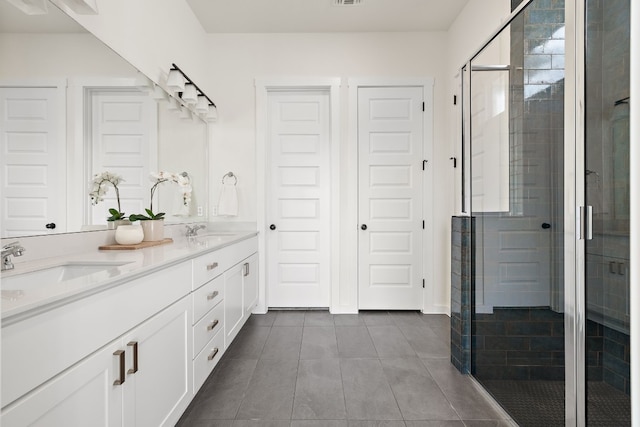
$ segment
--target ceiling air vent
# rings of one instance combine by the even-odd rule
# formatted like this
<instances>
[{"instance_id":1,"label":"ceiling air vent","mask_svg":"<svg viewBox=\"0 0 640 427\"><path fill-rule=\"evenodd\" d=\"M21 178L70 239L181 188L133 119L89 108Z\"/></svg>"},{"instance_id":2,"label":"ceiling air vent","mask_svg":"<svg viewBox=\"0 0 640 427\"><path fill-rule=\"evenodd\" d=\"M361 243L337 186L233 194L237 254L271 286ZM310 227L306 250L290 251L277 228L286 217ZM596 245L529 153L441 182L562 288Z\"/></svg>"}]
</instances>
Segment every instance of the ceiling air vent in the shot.
<instances>
[{"instance_id":1,"label":"ceiling air vent","mask_svg":"<svg viewBox=\"0 0 640 427\"><path fill-rule=\"evenodd\" d=\"M363 3L363 0L333 0L333 5L336 6L354 6L359 5Z\"/></svg>"}]
</instances>

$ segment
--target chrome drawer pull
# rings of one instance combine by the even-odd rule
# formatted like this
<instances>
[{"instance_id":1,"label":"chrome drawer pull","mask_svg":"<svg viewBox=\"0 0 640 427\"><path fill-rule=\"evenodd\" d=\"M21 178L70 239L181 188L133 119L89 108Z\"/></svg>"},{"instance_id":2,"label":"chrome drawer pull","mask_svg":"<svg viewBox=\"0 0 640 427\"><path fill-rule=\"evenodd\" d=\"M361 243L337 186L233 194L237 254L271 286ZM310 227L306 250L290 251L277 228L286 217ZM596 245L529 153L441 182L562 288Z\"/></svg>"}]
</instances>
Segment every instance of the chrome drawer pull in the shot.
<instances>
[{"instance_id":1,"label":"chrome drawer pull","mask_svg":"<svg viewBox=\"0 0 640 427\"><path fill-rule=\"evenodd\" d=\"M209 271L214 269L218 267L218 262L214 262L212 263L207 265L207 270Z\"/></svg>"},{"instance_id":2,"label":"chrome drawer pull","mask_svg":"<svg viewBox=\"0 0 640 427\"><path fill-rule=\"evenodd\" d=\"M119 378L114 381L113 385L115 386L122 385L125 381L125 352L122 350L118 350L113 353L113 355L119 358Z\"/></svg>"},{"instance_id":3,"label":"chrome drawer pull","mask_svg":"<svg viewBox=\"0 0 640 427\"><path fill-rule=\"evenodd\" d=\"M214 329L219 323L220 322L216 319L207 326L207 330L210 331Z\"/></svg>"},{"instance_id":4,"label":"chrome drawer pull","mask_svg":"<svg viewBox=\"0 0 640 427\"><path fill-rule=\"evenodd\" d=\"M130 369L126 372L129 374L133 374L137 372L138 370L138 342L136 341L132 341L127 344L127 346L133 347L133 368Z\"/></svg>"},{"instance_id":5,"label":"chrome drawer pull","mask_svg":"<svg viewBox=\"0 0 640 427\"><path fill-rule=\"evenodd\" d=\"M218 348L214 348L213 352L208 356L208 360L210 361L213 360L219 351Z\"/></svg>"},{"instance_id":6,"label":"chrome drawer pull","mask_svg":"<svg viewBox=\"0 0 640 427\"><path fill-rule=\"evenodd\" d=\"M213 292L207 295L207 300L212 300L217 296L219 295L219 291L213 291Z\"/></svg>"}]
</instances>

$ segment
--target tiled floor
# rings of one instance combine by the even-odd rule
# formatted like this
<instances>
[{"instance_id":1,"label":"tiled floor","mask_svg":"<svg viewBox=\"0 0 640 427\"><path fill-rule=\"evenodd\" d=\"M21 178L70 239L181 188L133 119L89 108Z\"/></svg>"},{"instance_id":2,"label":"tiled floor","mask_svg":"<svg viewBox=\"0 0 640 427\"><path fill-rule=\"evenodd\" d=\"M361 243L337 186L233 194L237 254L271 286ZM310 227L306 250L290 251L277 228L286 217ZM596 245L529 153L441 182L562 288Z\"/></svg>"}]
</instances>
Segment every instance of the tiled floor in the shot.
<instances>
[{"instance_id":1,"label":"tiled floor","mask_svg":"<svg viewBox=\"0 0 640 427\"><path fill-rule=\"evenodd\" d=\"M441 315L422 315L416 312L366 312L356 315L334 315L319 311L272 311L264 315L252 315L179 422L179 427L242 427L249 426L282 427L498 427L511 425L484 397L469 378L458 373L449 362L449 318Z\"/></svg>"}]
</instances>

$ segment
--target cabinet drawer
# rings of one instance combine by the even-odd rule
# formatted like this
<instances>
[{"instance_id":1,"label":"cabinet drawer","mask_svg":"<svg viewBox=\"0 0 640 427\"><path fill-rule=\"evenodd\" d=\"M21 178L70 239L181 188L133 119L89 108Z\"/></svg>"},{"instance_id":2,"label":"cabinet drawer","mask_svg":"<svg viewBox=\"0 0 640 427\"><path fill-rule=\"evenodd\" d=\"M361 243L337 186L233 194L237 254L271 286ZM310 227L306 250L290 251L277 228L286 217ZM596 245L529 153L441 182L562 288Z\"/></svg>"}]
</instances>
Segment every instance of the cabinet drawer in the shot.
<instances>
[{"instance_id":1,"label":"cabinet drawer","mask_svg":"<svg viewBox=\"0 0 640 427\"><path fill-rule=\"evenodd\" d=\"M193 265L193 290L197 289L214 278L220 275L232 265L231 260L230 247L226 247L209 253L196 258L192 261Z\"/></svg>"},{"instance_id":2,"label":"cabinet drawer","mask_svg":"<svg viewBox=\"0 0 640 427\"><path fill-rule=\"evenodd\" d=\"M219 331L224 329L223 325L224 321L224 304L218 304L197 323L193 327L193 340L194 350L193 354L196 355L200 352L207 342L211 340Z\"/></svg>"},{"instance_id":3,"label":"cabinet drawer","mask_svg":"<svg viewBox=\"0 0 640 427\"><path fill-rule=\"evenodd\" d=\"M206 313L223 300L224 296L224 276L219 276L197 290L193 294L193 324L197 323L202 317Z\"/></svg>"},{"instance_id":4,"label":"cabinet drawer","mask_svg":"<svg viewBox=\"0 0 640 427\"><path fill-rule=\"evenodd\" d=\"M217 364L221 358L224 351L224 332L219 331L203 349L193 361L194 367L194 393L196 393L202 385Z\"/></svg>"}]
</instances>

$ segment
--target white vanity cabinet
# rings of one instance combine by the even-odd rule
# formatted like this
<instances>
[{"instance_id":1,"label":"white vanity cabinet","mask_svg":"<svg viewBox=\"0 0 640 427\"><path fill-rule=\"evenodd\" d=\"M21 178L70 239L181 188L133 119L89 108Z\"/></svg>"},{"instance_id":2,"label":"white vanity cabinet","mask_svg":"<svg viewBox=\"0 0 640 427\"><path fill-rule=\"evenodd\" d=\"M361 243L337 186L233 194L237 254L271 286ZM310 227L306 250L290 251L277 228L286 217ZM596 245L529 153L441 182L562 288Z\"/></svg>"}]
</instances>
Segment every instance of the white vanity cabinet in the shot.
<instances>
[{"instance_id":1,"label":"white vanity cabinet","mask_svg":"<svg viewBox=\"0 0 640 427\"><path fill-rule=\"evenodd\" d=\"M246 261L253 256L257 259L257 238L254 237L199 257L193 260L194 269L193 314L193 334L194 350L193 354L194 386L195 394L212 371L248 317L244 301L245 288L249 294L257 296L257 280L253 280L256 290L252 289L251 281L245 281L245 273L252 272Z\"/></svg>"},{"instance_id":2,"label":"white vanity cabinet","mask_svg":"<svg viewBox=\"0 0 640 427\"><path fill-rule=\"evenodd\" d=\"M117 425L158 426L161 419L170 426L177 420L192 398L190 351L191 337L190 324L192 307L188 296L191 290L191 263L186 261L47 311L2 327L2 396L3 406L0 422L4 426L43 425L85 426L90 425ZM138 343L138 371L134 373L134 342ZM120 379L121 368L125 372L123 385L113 384ZM167 406L159 407L154 401L160 401ZM63 417L64 422L56 423L57 417Z\"/></svg>"},{"instance_id":3,"label":"white vanity cabinet","mask_svg":"<svg viewBox=\"0 0 640 427\"><path fill-rule=\"evenodd\" d=\"M39 426L120 426L143 427L174 426L248 317L257 299L257 237L250 237L190 259L168 264L146 275L137 276L92 294L73 299L48 310L3 323L1 352L2 382L0 425L4 427ZM227 321L234 327L227 329Z\"/></svg>"},{"instance_id":4,"label":"white vanity cabinet","mask_svg":"<svg viewBox=\"0 0 640 427\"><path fill-rule=\"evenodd\" d=\"M192 398L191 375L192 364L187 350L190 337L191 304L187 296L179 301L70 368L5 409L2 415L2 425L7 427L32 425L47 426L163 426L174 426Z\"/></svg>"},{"instance_id":5,"label":"white vanity cabinet","mask_svg":"<svg viewBox=\"0 0 640 427\"><path fill-rule=\"evenodd\" d=\"M255 253L243 262L244 267L243 280L243 304L245 312L245 316L248 318L251 314L256 306L258 301L258 257L257 253Z\"/></svg>"}]
</instances>

